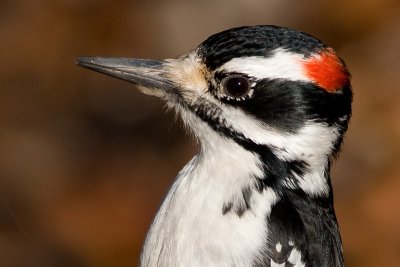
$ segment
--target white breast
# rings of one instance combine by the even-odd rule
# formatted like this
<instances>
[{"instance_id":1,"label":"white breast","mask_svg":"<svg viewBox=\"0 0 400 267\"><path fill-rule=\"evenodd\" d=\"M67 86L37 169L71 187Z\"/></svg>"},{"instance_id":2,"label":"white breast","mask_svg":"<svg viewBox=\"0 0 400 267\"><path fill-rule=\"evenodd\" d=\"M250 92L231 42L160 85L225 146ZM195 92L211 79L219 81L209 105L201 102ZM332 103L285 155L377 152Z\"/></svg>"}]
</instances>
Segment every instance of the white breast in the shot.
<instances>
[{"instance_id":1,"label":"white breast","mask_svg":"<svg viewBox=\"0 0 400 267\"><path fill-rule=\"evenodd\" d=\"M202 152L191 160L181 172L169 192L156 217L146 239L141 259L141 266L160 266L164 267L195 266L230 266L249 267L258 256L258 252L267 240L267 232L266 217L276 199L275 193L271 190L265 190L261 192L254 190L250 199L251 209L246 211L240 218L235 212L222 213L223 204L232 201L241 201L243 187L252 186L255 177L262 175L260 159L254 154L247 151L232 141L223 138L210 130L209 134L210 142L202 147Z\"/></svg>"}]
</instances>

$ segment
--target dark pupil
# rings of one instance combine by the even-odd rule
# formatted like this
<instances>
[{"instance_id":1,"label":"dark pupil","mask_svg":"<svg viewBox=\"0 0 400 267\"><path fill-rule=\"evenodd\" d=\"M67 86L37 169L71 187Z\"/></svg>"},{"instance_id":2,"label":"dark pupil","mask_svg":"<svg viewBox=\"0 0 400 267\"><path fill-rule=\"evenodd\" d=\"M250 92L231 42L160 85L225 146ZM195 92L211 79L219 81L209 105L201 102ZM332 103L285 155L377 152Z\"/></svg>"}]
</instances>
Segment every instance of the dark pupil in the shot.
<instances>
[{"instance_id":1,"label":"dark pupil","mask_svg":"<svg viewBox=\"0 0 400 267\"><path fill-rule=\"evenodd\" d=\"M240 97L246 95L248 91L249 87L248 81L246 78L242 77L231 77L233 78L228 78L228 79L225 84L225 89L227 93L231 96L236 97Z\"/></svg>"}]
</instances>

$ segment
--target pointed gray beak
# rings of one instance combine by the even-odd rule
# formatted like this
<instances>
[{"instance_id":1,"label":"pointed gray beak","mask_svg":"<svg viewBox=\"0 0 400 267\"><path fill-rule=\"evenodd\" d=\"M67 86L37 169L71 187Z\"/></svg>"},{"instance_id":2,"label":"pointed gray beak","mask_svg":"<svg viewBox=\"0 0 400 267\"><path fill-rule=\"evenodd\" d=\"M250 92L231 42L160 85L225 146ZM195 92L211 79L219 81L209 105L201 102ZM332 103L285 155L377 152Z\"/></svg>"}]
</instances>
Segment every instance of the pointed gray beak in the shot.
<instances>
[{"instance_id":1,"label":"pointed gray beak","mask_svg":"<svg viewBox=\"0 0 400 267\"><path fill-rule=\"evenodd\" d=\"M83 67L117 78L127 81L151 90L166 92L171 92L176 86L173 82L166 77L166 61L161 61L141 59L122 58L104 57L78 57L76 60L76 64ZM155 96L162 92L154 92Z\"/></svg>"}]
</instances>

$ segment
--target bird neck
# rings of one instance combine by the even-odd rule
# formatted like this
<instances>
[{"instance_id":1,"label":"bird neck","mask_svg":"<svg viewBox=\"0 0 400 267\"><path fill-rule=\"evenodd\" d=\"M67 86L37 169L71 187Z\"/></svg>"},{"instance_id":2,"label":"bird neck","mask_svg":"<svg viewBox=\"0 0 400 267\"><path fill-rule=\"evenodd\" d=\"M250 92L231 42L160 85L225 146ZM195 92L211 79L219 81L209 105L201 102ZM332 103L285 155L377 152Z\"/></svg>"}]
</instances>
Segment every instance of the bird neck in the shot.
<instances>
[{"instance_id":1,"label":"bird neck","mask_svg":"<svg viewBox=\"0 0 400 267\"><path fill-rule=\"evenodd\" d=\"M246 162L250 166L254 165L258 166L262 173L260 174L257 168L253 168L252 173L248 173L256 182L256 187L260 190L263 188L270 188L279 193L289 190L299 190L312 197L323 197L327 198L331 195L330 172L332 145L320 144L315 140L315 150L310 149L307 145L297 144L297 147L307 147L304 150L294 149L281 144L260 144L237 134L229 139L225 138L210 138L202 142L202 147L201 151L205 158L214 158L216 154L218 159L228 159L225 166L231 168L235 163L242 167ZM231 148L233 143L237 145L243 153L248 152L255 157L250 161L246 161L240 157L241 153L236 157L232 156Z\"/></svg>"},{"instance_id":2,"label":"bird neck","mask_svg":"<svg viewBox=\"0 0 400 267\"><path fill-rule=\"evenodd\" d=\"M327 232L329 237L338 235L323 225L337 225L333 216L322 219L323 223L314 222L322 214L333 214L329 175L329 157L322 153L323 149L307 153L301 150L288 150L292 147L303 147L302 145L285 147L278 144L259 144L235 132L222 128L215 129L186 112L182 117L192 128L201 144L199 154L192 159L179 174L163 203L148 233L142 254L141 266L252 266L259 254L270 263L272 249L270 240L273 236L272 228L286 225L280 234L288 237L300 235L315 236L322 232ZM291 213L301 225L311 225L311 229L304 227L300 229L304 232L297 231L298 227L287 222L278 215ZM293 240L304 246L303 240ZM329 206L327 213L324 205ZM312 220L315 224L310 223L306 220ZM307 207L313 207L310 212Z\"/></svg>"},{"instance_id":3,"label":"bird neck","mask_svg":"<svg viewBox=\"0 0 400 267\"><path fill-rule=\"evenodd\" d=\"M334 230L336 226L330 195L321 197L308 195L296 184L296 180L286 180L287 176L297 180L301 170L309 175L321 176L328 182L326 165L315 169L293 160L287 162L279 158L270 147L256 145L251 143L239 143L233 139L209 135L208 141L202 143L200 153L191 160L179 174L162 205L147 236L141 260L141 266L254 266L253 264L260 255L270 263L272 247L270 240L283 243L278 237L285 236L299 245L303 246L308 237L315 243L320 232L329 232L328 236L339 236ZM296 235L305 236L304 240L295 240ZM300 225L290 224L292 219ZM327 231L325 225L332 225Z\"/></svg>"},{"instance_id":4,"label":"bird neck","mask_svg":"<svg viewBox=\"0 0 400 267\"><path fill-rule=\"evenodd\" d=\"M282 148L256 144L248 140L242 140L238 142L244 150L249 151L259 159L262 172L261 176L255 172L247 177L250 181L252 178L255 182L253 187L245 185L235 199L242 199L242 202L230 202L223 207L223 214L233 211L240 219L245 213L254 211L252 196L268 192L272 195L264 198L269 207L266 214L268 229L268 240L258 252L262 257L255 260L256 266L263 266L267 263L272 266L285 266L285 262L292 266L343 266L343 256L341 239L333 205L333 197L330 179L330 155L314 153L304 158L304 153L296 154L291 151L284 150L285 154L291 153L292 157L280 157L279 152Z\"/></svg>"}]
</instances>

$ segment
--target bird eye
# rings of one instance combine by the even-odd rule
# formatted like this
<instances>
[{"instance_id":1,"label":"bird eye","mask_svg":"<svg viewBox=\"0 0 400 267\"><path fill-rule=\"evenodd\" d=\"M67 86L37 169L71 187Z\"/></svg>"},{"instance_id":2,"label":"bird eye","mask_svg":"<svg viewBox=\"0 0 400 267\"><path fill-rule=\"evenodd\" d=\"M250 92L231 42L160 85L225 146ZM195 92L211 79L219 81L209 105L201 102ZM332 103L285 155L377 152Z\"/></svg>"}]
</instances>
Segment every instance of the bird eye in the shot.
<instances>
[{"instance_id":1,"label":"bird eye","mask_svg":"<svg viewBox=\"0 0 400 267\"><path fill-rule=\"evenodd\" d=\"M222 85L226 94L231 97L238 98L246 96L248 94L250 87L249 81L246 77L240 76L228 76L222 80Z\"/></svg>"}]
</instances>

